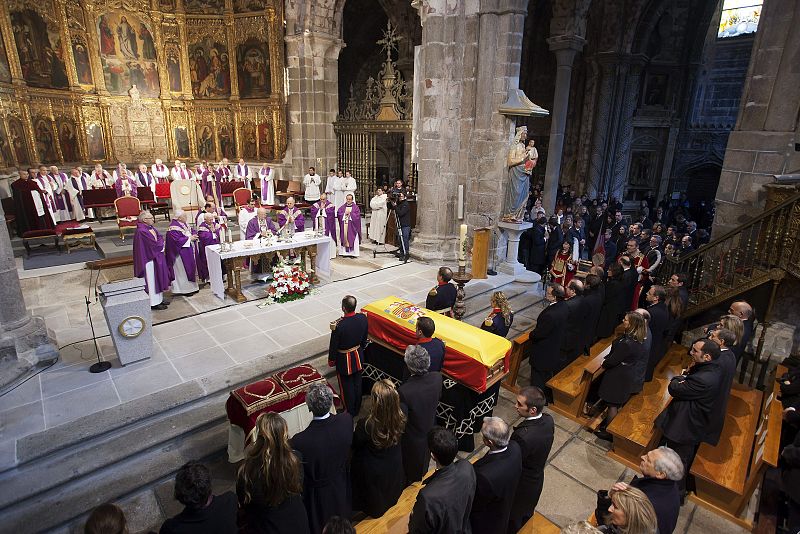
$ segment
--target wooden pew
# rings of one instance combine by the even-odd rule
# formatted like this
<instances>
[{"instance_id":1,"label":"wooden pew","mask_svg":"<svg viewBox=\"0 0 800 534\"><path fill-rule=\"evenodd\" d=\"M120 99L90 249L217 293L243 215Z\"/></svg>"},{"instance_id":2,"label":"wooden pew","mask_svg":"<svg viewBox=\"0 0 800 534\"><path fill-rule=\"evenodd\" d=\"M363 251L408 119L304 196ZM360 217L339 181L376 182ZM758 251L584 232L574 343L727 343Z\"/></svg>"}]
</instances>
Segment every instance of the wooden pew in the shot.
<instances>
[{"instance_id":1,"label":"wooden pew","mask_svg":"<svg viewBox=\"0 0 800 534\"><path fill-rule=\"evenodd\" d=\"M655 420L669 403L671 399L667 388L672 377L680 373L686 360L687 348L681 345L673 344L655 370L653 380L644 384L642 392L632 396L607 428L613 437L612 449L608 452L609 456L633 469L638 470L642 455L647 451L655 448L661 436L661 432L654 427Z\"/></svg>"},{"instance_id":2,"label":"wooden pew","mask_svg":"<svg viewBox=\"0 0 800 534\"><path fill-rule=\"evenodd\" d=\"M737 384L732 387L724 428L717 446L702 444L692 465L691 474L695 476L696 494L689 497L694 501L744 528L752 529L752 524L740 516L757 486L761 483L768 466L776 467L778 462L782 412L782 405L777 399L780 385L776 383L770 395L765 396L759 391Z\"/></svg>"},{"instance_id":3,"label":"wooden pew","mask_svg":"<svg viewBox=\"0 0 800 534\"><path fill-rule=\"evenodd\" d=\"M502 387L516 394L521 389L516 383L518 376L521 363L529 347L530 342L529 337L532 332L532 329L516 337L512 342L512 349L509 361L509 372L506 378L501 384Z\"/></svg>"},{"instance_id":4,"label":"wooden pew","mask_svg":"<svg viewBox=\"0 0 800 534\"><path fill-rule=\"evenodd\" d=\"M611 336L600 340L591 347L589 356L581 355L547 382L553 393L553 404L548 407L558 413L582 424L587 423L588 419L583 416L583 409L592 383L600 377L604 371L602 364L615 337Z\"/></svg>"}]
</instances>

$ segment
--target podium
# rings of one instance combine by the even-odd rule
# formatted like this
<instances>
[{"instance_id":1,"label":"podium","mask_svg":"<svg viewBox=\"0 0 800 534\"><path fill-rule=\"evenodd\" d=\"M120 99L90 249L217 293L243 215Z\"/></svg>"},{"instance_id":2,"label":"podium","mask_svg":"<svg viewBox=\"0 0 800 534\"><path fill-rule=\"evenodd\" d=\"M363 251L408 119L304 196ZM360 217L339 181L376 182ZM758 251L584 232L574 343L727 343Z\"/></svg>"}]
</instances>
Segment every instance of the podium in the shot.
<instances>
[{"instance_id":1,"label":"podium","mask_svg":"<svg viewBox=\"0 0 800 534\"><path fill-rule=\"evenodd\" d=\"M153 350L152 316L149 297L145 290L145 283L143 279L134 278L106 284L100 286L101 293L100 300L119 361L123 365L150 358Z\"/></svg>"},{"instance_id":2,"label":"podium","mask_svg":"<svg viewBox=\"0 0 800 534\"><path fill-rule=\"evenodd\" d=\"M475 228L473 236L472 267L472 279L487 279L487 273L489 253L489 248L491 229L487 227Z\"/></svg>"}]
</instances>

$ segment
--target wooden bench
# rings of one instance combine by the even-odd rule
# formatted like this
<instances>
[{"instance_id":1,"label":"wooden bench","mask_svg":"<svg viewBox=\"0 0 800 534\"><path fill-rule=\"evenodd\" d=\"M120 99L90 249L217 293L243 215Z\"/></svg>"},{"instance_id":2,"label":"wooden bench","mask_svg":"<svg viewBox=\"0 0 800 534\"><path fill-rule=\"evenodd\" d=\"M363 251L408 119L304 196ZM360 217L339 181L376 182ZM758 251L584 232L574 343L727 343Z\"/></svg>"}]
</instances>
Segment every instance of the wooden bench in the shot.
<instances>
[{"instance_id":1,"label":"wooden bench","mask_svg":"<svg viewBox=\"0 0 800 534\"><path fill-rule=\"evenodd\" d=\"M690 471L696 481L696 493L690 499L744 528L752 529L752 523L740 517L755 489L762 481L768 466L777 468L782 415L782 407L777 398L780 386L776 383L770 395L765 396L759 391L737 384L732 387L725 422L719 443L714 447L704 443L700 446Z\"/></svg>"},{"instance_id":2,"label":"wooden bench","mask_svg":"<svg viewBox=\"0 0 800 534\"><path fill-rule=\"evenodd\" d=\"M516 337L512 342L512 348L509 361L509 373L506 378L501 384L502 387L516 394L519 392L520 388L516 383L518 376L521 363L529 347L530 341L529 339L532 329Z\"/></svg>"},{"instance_id":3,"label":"wooden bench","mask_svg":"<svg viewBox=\"0 0 800 534\"><path fill-rule=\"evenodd\" d=\"M589 421L583 415L583 409L592 383L602 375L603 371L602 364L616 336L612 336L600 340L591 347L589 356L581 355L547 382L553 393L553 404L548 407L558 413L582 424Z\"/></svg>"},{"instance_id":4,"label":"wooden bench","mask_svg":"<svg viewBox=\"0 0 800 534\"><path fill-rule=\"evenodd\" d=\"M620 410L617 416L609 425L607 429L613 436L612 449L608 452L609 456L629 467L638 470L642 454L656 447L661 435L660 431L654 427L655 420L672 399L667 389L671 378L680 373L687 358L687 348L681 345L673 344L655 370L653 380L644 384L642 392L632 396Z\"/></svg>"}]
</instances>

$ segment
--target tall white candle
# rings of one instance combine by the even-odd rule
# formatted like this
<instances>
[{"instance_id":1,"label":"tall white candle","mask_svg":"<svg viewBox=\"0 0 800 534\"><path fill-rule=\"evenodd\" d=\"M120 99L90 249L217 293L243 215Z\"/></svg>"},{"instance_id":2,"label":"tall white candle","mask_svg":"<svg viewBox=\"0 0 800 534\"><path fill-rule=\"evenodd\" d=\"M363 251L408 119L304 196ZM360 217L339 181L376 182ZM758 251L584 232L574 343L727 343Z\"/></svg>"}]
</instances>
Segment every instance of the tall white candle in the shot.
<instances>
[{"instance_id":1,"label":"tall white candle","mask_svg":"<svg viewBox=\"0 0 800 534\"><path fill-rule=\"evenodd\" d=\"M465 245L467 234L467 228L468 228L466 224L461 224L460 227L459 245L458 256L459 262L459 266L466 266L466 256Z\"/></svg>"},{"instance_id":2,"label":"tall white candle","mask_svg":"<svg viewBox=\"0 0 800 534\"><path fill-rule=\"evenodd\" d=\"M464 208L464 185L458 185L458 196L457 213L457 217L459 220L463 220L464 216L463 212Z\"/></svg>"}]
</instances>

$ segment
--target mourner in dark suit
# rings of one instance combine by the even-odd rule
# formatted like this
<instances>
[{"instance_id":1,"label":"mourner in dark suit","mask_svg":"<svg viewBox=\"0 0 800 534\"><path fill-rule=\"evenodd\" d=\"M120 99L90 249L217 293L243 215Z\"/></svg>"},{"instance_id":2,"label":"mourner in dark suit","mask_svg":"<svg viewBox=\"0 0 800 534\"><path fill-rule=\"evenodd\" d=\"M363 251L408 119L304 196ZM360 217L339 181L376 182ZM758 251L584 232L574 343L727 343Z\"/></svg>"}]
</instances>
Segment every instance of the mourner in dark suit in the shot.
<instances>
[{"instance_id":1,"label":"mourner in dark suit","mask_svg":"<svg viewBox=\"0 0 800 534\"><path fill-rule=\"evenodd\" d=\"M604 300L597 329L597 339L607 338L612 335L615 329L619 324L626 309L626 289L622 278L623 272L622 266L618 263L613 263L609 269L609 278L605 285L605 291Z\"/></svg>"},{"instance_id":2,"label":"mourner in dark suit","mask_svg":"<svg viewBox=\"0 0 800 534\"><path fill-rule=\"evenodd\" d=\"M437 286L430 290L426 299L425 307L429 310L434 311L452 317L452 309L455 303L457 290L456 286L449 281L452 279L452 270L446 267L440 267L437 274Z\"/></svg>"},{"instance_id":3,"label":"mourner in dark suit","mask_svg":"<svg viewBox=\"0 0 800 534\"><path fill-rule=\"evenodd\" d=\"M403 461L407 485L420 480L429 468L428 433L434 425L437 405L441 394L442 382L442 374L435 371L429 372L430 358L424 348L410 344L405 351L405 362L411 375L409 379L398 388L401 403L409 417L401 441Z\"/></svg>"},{"instance_id":4,"label":"mourner in dark suit","mask_svg":"<svg viewBox=\"0 0 800 534\"><path fill-rule=\"evenodd\" d=\"M714 362L719 358L720 351L718 344L706 339L701 339L694 342L690 351L692 363L683 373L672 378L668 387L672 400L668 406L656 419L655 426L661 430L667 446L678 452L688 475L698 446L704 439L711 424L712 413L719 394L721 379L719 368ZM686 477L679 482L682 493L686 486Z\"/></svg>"},{"instance_id":5,"label":"mourner in dark suit","mask_svg":"<svg viewBox=\"0 0 800 534\"><path fill-rule=\"evenodd\" d=\"M620 256L619 262L623 268L623 276L622 276L625 295L625 311L630 310L639 276L637 269L633 266L631 260L626 256Z\"/></svg>"},{"instance_id":6,"label":"mourner in dark suit","mask_svg":"<svg viewBox=\"0 0 800 534\"><path fill-rule=\"evenodd\" d=\"M436 464L436 472L423 482L424 487L420 490L409 519L409 534L441 534L470 533L470 513L476 486L476 477L472 464L466 460L454 461L458 448L457 439L451 431L440 427L435 427L428 432L427 440L431 455Z\"/></svg>"},{"instance_id":7,"label":"mourner in dark suit","mask_svg":"<svg viewBox=\"0 0 800 534\"><path fill-rule=\"evenodd\" d=\"M644 317L640 314L635 312L628 312L625 316L622 323L624 334L613 343L610 353L605 357L602 366L605 370L601 380L598 393L600 398L608 407L606 417L595 432L599 438L611 441L611 435L606 429L616 416L620 407L628 401L632 392L632 385L635 379L634 372L637 363L645 361L647 357L644 344L647 334L647 324Z\"/></svg>"},{"instance_id":8,"label":"mourner in dark suit","mask_svg":"<svg viewBox=\"0 0 800 534\"><path fill-rule=\"evenodd\" d=\"M431 318L423 316L417 319L416 330L417 344L425 348L428 353L430 360L429 371L441 371L445 356L445 343L441 340L433 337L435 330L435 323Z\"/></svg>"},{"instance_id":9,"label":"mourner in dark suit","mask_svg":"<svg viewBox=\"0 0 800 534\"><path fill-rule=\"evenodd\" d=\"M333 516L351 517L351 494L349 470L348 464L353 435L353 418L346 412L336 415L329 414L333 401L333 394L326 384L313 384L306 393L306 402L314 418L306 429L291 438L292 447L302 455L303 469L303 500L307 513L311 532L315 534L320 533L328 519Z\"/></svg>"},{"instance_id":10,"label":"mourner in dark suit","mask_svg":"<svg viewBox=\"0 0 800 534\"><path fill-rule=\"evenodd\" d=\"M645 380L649 382L653 379L653 374L655 369L665 354L668 348L671 323L667 306L665 302L666 296L666 291L664 287L655 285L650 287L646 295L647 302L649 303L647 310L651 317L649 324L652 335L652 341L648 358Z\"/></svg>"},{"instance_id":11,"label":"mourner in dark suit","mask_svg":"<svg viewBox=\"0 0 800 534\"><path fill-rule=\"evenodd\" d=\"M531 344L528 356L531 367L531 384L540 388L551 399L552 393L545 383L564 366L560 351L567 328L568 308L564 301L565 293L563 286L556 284L549 284L545 296L548 304L540 313L537 319L536 326L530 335Z\"/></svg>"},{"instance_id":12,"label":"mourner in dark suit","mask_svg":"<svg viewBox=\"0 0 800 534\"><path fill-rule=\"evenodd\" d=\"M532 234L531 238L530 251L528 258L527 269L543 275L545 271L547 263L547 253L546 248L547 242L545 236L545 229L546 219L543 217L539 217L532 228Z\"/></svg>"},{"instance_id":13,"label":"mourner in dark suit","mask_svg":"<svg viewBox=\"0 0 800 534\"><path fill-rule=\"evenodd\" d=\"M506 534L511 508L521 473L522 460L519 444L510 440L512 430L500 417L484 417L482 431L483 442L490 450L474 464L476 479L476 488L470 518L473 533Z\"/></svg>"},{"instance_id":14,"label":"mourner in dark suit","mask_svg":"<svg viewBox=\"0 0 800 534\"><path fill-rule=\"evenodd\" d=\"M784 447L781 453L781 478L783 490L786 494L788 498L788 516L787 520L789 528L786 532L800 532L800 433L798 433L792 442Z\"/></svg>"},{"instance_id":15,"label":"mourner in dark suit","mask_svg":"<svg viewBox=\"0 0 800 534\"><path fill-rule=\"evenodd\" d=\"M237 502L236 497L231 491L216 496L212 496L212 480L210 470L203 464L192 460L182 466L178 471L175 478L174 496L184 507L180 513L164 522L160 530L160 534L224 534L237 532ZM302 502L300 508L302 512Z\"/></svg>"},{"instance_id":16,"label":"mourner in dark suit","mask_svg":"<svg viewBox=\"0 0 800 534\"><path fill-rule=\"evenodd\" d=\"M676 526L680 510L681 498L677 482L684 477L684 469L680 458L676 452L663 446L643 454L639 469L644 476L633 478L629 485L640 490L645 494L655 510L659 534L672 534ZM618 482L611 487L615 490L622 490L628 485L623 482Z\"/></svg>"},{"instance_id":17,"label":"mourner in dark suit","mask_svg":"<svg viewBox=\"0 0 800 534\"><path fill-rule=\"evenodd\" d=\"M522 388L516 396L516 411L524 419L513 431L511 440L520 446L522 465L521 474L512 504L508 525L508 534L516 533L533 515L543 488L545 465L553 444L554 436L554 421L550 415L542 413L546 400L542 391L538 387L528 386Z\"/></svg>"},{"instance_id":18,"label":"mourner in dark suit","mask_svg":"<svg viewBox=\"0 0 800 534\"><path fill-rule=\"evenodd\" d=\"M718 328L710 333L709 339L717 344L720 348L720 356L715 362L719 368L720 384L720 390L711 415L711 422L704 441L712 445L717 445L719 441L724 425L727 413L727 407L736 372L736 359L731 347L735 344L736 336L733 331L723 328Z\"/></svg>"},{"instance_id":19,"label":"mourner in dark suit","mask_svg":"<svg viewBox=\"0 0 800 534\"><path fill-rule=\"evenodd\" d=\"M380 517L391 507L395 505L405 486L405 475L402 468L402 453L400 443L407 419L401 408L399 396L392 382L388 378L374 383L372 389L370 411L367 417L358 421L354 433L351 466L352 493L354 510L359 510L374 518Z\"/></svg>"},{"instance_id":20,"label":"mourner in dark suit","mask_svg":"<svg viewBox=\"0 0 800 534\"><path fill-rule=\"evenodd\" d=\"M566 331L563 339L561 348L562 358L562 368L570 363L580 354L584 352L584 345L590 310L590 307L585 300L583 295L584 291L584 284L579 280L574 279L570 281L565 289L568 314Z\"/></svg>"},{"instance_id":21,"label":"mourner in dark suit","mask_svg":"<svg viewBox=\"0 0 800 534\"><path fill-rule=\"evenodd\" d=\"M688 275L684 273L675 273L677 274L672 274L670 278L667 283L668 286L678 288L680 296L680 298L683 303L683 308L686 309L689 299L688 288L686 285L688 281Z\"/></svg>"},{"instance_id":22,"label":"mourner in dark suit","mask_svg":"<svg viewBox=\"0 0 800 534\"><path fill-rule=\"evenodd\" d=\"M584 286L585 288L583 297L587 307L588 311L585 325L583 329L583 352L588 355L592 345L596 342L596 337L597 327L600 317L603 301L604 290L602 280L598 275L590 273L586 277Z\"/></svg>"},{"instance_id":23,"label":"mourner in dark suit","mask_svg":"<svg viewBox=\"0 0 800 534\"><path fill-rule=\"evenodd\" d=\"M550 232L546 242L546 253L547 267L551 264L556 255L560 249L565 237L556 217L550 217L549 222Z\"/></svg>"},{"instance_id":24,"label":"mourner in dark suit","mask_svg":"<svg viewBox=\"0 0 800 534\"><path fill-rule=\"evenodd\" d=\"M342 309L344 316L331 323L331 334L328 360L329 366L336 368L341 394L347 411L354 417L358 415L360 409L362 397L362 388L363 350L367 343L368 329L368 324L366 316L360 313L355 313L357 302L355 297L348 295L342 299Z\"/></svg>"},{"instance_id":25,"label":"mourner in dark suit","mask_svg":"<svg viewBox=\"0 0 800 534\"><path fill-rule=\"evenodd\" d=\"M754 312L751 306L746 301L736 301L731 304L727 313L737 316L742 320L743 326L743 334L742 339L737 342L731 349L735 353L737 365L740 360L753 334L754 326Z\"/></svg>"}]
</instances>

